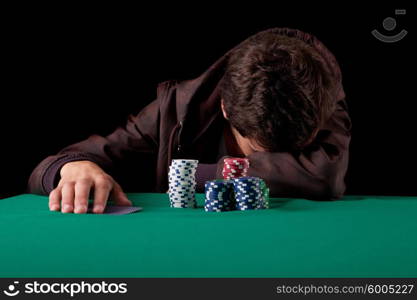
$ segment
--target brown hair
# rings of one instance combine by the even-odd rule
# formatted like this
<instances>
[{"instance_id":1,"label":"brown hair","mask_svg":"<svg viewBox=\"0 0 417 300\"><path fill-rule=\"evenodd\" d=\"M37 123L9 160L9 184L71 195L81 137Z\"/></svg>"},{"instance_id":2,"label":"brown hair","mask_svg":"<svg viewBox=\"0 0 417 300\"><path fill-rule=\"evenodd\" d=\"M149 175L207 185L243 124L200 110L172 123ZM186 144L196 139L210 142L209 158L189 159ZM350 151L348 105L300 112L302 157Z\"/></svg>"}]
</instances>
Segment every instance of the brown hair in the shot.
<instances>
[{"instance_id":1,"label":"brown hair","mask_svg":"<svg viewBox=\"0 0 417 300\"><path fill-rule=\"evenodd\" d=\"M220 86L226 112L230 122L239 132L242 136L252 138L269 151L285 151L300 150L312 140L325 119L333 108L330 92L334 82L320 54L311 46L299 39L280 35L271 31L263 31L246 40L231 53L226 71Z\"/></svg>"}]
</instances>

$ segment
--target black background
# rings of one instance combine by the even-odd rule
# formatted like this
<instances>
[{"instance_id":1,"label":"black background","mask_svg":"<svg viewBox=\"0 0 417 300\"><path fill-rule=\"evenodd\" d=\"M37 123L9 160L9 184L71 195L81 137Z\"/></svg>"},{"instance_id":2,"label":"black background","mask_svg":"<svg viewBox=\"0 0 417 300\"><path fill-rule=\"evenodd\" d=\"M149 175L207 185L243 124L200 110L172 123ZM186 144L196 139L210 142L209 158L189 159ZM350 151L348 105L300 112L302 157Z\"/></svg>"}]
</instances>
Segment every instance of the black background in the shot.
<instances>
[{"instance_id":1,"label":"black background","mask_svg":"<svg viewBox=\"0 0 417 300\"><path fill-rule=\"evenodd\" d=\"M412 69L415 36L411 26L412 11L408 10L406 16L394 16L394 9L408 7L399 5L382 7L378 5L372 8L337 5L325 7L309 7L285 8L277 4L253 3L236 7L226 7L211 2L204 5L183 7L161 4L156 8L99 6L95 7L23 7L3 11L6 17L2 40L4 70L1 118L1 171L0 195L4 196L24 192L29 173L44 157L55 153L65 146L86 138L92 133L109 134L117 125L122 125L129 114L137 112L154 98L156 83L170 79L186 79L196 77L228 50L252 34L271 27L292 27L314 34L334 53L340 64L343 74L343 80L353 124L350 165L346 180L349 194L417 195L417 188L413 173L417 162L414 143L415 135L414 87L416 77ZM388 16L395 17L397 24L394 34L406 28L409 32L405 39L397 43L387 44L376 40L370 33L374 28L385 34L393 34L383 30L382 21Z\"/></svg>"}]
</instances>

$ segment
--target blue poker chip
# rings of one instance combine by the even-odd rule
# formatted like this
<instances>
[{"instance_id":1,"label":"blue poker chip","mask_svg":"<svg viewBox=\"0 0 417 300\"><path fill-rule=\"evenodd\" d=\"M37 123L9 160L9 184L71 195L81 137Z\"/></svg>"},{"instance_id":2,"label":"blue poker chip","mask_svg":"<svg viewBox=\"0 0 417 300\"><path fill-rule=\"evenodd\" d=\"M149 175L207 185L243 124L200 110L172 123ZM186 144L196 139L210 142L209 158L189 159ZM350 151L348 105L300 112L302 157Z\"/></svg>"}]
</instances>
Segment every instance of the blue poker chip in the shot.
<instances>
[{"instance_id":1,"label":"blue poker chip","mask_svg":"<svg viewBox=\"0 0 417 300\"><path fill-rule=\"evenodd\" d=\"M232 183L228 180L214 180L212 181L207 181L205 184L205 206L204 204L205 211L211 211L215 212L228 211L233 210L235 206L233 199L233 190Z\"/></svg>"},{"instance_id":2,"label":"blue poker chip","mask_svg":"<svg viewBox=\"0 0 417 300\"><path fill-rule=\"evenodd\" d=\"M242 177L238 178L232 179L233 183L234 192L236 203L236 209L240 210L263 209L268 207L267 201L267 194L265 182L261 178L253 177Z\"/></svg>"}]
</instances>

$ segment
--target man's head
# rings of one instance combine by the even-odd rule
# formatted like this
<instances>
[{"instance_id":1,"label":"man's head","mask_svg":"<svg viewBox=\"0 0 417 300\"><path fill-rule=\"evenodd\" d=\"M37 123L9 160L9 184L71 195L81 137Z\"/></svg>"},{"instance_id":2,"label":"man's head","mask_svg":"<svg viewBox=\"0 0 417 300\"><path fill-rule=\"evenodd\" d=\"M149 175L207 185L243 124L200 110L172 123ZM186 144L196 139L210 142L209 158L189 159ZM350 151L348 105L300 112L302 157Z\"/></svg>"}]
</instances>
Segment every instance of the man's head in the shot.
<instances>
[{"instance_id":1,"label":"man's head","mask_svg":"<svg viewBox=\"0 0 417 300\"><path fill-rule=\"evenodd\" d=\"M280 35L271 31L264 31L253 36L244 42L231 53L226 71L221 84L222 106L225 116L240 135L266 151L299 151L313 140L318 130L333 109L333 102L331 98L331 92L334 82L321 56L313 47L298 39Z\"/></svg>"}]
</instances>

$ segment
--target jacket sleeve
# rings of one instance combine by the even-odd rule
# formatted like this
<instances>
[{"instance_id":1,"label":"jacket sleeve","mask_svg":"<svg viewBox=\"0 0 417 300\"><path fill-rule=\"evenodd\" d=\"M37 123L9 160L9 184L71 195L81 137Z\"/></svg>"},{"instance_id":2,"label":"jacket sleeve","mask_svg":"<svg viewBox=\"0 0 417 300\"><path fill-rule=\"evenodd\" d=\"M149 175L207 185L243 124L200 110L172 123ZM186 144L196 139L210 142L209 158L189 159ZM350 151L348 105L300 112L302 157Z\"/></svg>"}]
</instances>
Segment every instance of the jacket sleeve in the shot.
<instances>
[{"instance_id":1,"label":"jacket sleeve","mask_svg":"<svg viewBox=\"0 0 417 300\"><path fill-rule=\"evenodd\" d=\"M345 187L344 178L347 170L349 157L349 147L351 136L351 121L349 117L345 100L341 100L336 103L336 109L326 123L319 132L314 142L301 153L295 154L284 152L275 153L257 152L249 156L250 164L248 175L264 178L269 187L272 196L283 197L299 197L313 199L336 199L341 197L345 191Z\"/></svg>"},{"instance_id":2,"label":"jacket sleeve","mask_svg":"<svg viewBox=\"0 0 417 300\"><path fill-rule=\"evenodd\" d=\"M28 193L47 194L54 189L59 179L59 173L62 166L67 163L73 161L88 160L97 164L107 172L111 174L118 166L136 153L147 154L151 155L156 153L158 148L158 143L159 105L159 101L155 100L135 116L130 116L125 126L117 128L114 132L105 137L94 135L85 140L67 147L62 150L56 155L50 156L43 160L34 170L29 178L28 189Z\"/></svg>"}]
</instances>

